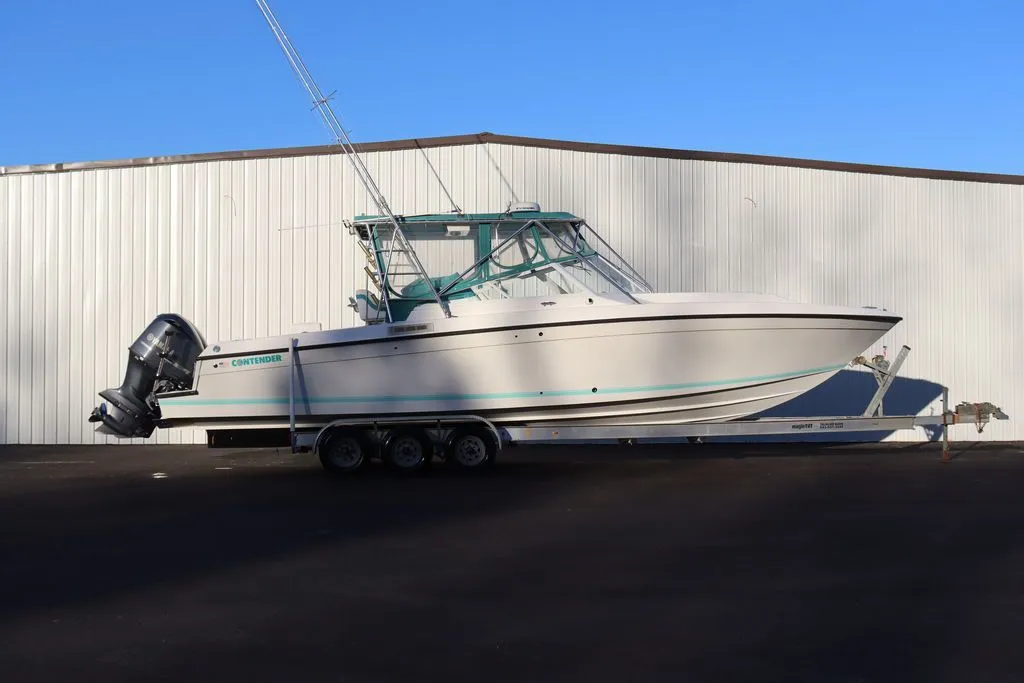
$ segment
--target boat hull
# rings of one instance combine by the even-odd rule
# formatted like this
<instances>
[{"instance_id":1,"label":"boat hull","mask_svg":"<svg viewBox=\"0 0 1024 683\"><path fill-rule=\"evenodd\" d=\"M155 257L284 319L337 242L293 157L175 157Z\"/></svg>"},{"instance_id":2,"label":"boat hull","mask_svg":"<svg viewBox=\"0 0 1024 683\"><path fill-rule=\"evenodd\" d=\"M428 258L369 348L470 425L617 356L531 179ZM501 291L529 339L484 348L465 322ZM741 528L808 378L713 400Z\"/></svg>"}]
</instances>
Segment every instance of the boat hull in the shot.
<instances>
[{"instance_id":1,"label":"boat hull","mask_svg":"<svg viewBox=\"0 0 1024 683\"><path fill-rule=\"evenodd\" d=\"M292 389L297 427L314 426L336 418L408 415L477 414L503 424L666 424L742 418L774 407L821 384L876 342L899 321L899 317L851 309L813 312L773 307L713 313L665 304L642 307L610 307L562 316L517 314L502 322L467 321L406 326L393 335L356 330L301 337L295 355L294 388L290 387L290 359L287 342L237 344L203 356L198 365L195 392L158 396L164 426L237 427L277 427L289 425ZM628 315L643 307L645 316Z\"/></svg>"}]
</instances>

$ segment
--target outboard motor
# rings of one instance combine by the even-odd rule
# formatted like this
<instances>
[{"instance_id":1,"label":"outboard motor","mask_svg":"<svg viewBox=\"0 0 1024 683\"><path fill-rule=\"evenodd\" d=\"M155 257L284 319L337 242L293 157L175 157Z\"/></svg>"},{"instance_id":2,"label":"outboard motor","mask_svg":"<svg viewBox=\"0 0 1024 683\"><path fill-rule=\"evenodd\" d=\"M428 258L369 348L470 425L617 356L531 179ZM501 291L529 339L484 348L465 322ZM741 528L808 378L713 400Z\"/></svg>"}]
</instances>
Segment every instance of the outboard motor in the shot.
<instances>
[{"instance_id":1,"label":"outboard motor","mask_svg":"<svg viewBox=\"0 0 1024 683\"><path fill-rule=\"evenodd\" d=\"M162 314L157 316L129 348L129 358L123 385L105 390L98 394L111 404L103 403L92 411L88 422L101 422L100 431L122 437L149 437L161 416L154 394L191 388L196 359L207 344L193 325L182 317L174 314Z\"/></svg>"}]
</instances>

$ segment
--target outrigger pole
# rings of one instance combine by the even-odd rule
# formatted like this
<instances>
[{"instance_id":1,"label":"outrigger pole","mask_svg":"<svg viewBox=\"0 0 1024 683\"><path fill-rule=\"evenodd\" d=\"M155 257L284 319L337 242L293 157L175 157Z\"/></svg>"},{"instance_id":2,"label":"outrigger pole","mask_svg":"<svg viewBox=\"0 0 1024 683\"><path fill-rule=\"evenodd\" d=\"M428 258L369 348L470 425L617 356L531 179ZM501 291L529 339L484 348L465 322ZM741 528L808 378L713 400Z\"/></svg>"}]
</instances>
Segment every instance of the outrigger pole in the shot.
<instances>
[{"instance_id":1,"label":"outrigger pole","mask_svg":"<svg viewBox=\"0 0 1024 683\"><path fill-rule=\"evenodd\" d=\"M432 297L441 308L447 318L451 316L450 308L442 297L409 243L386 199L358 154L347 133L330 106L329 99L333 94L325 96L317 84L281 25L265 0L255 0L295 73L310 96L315 108L333 136L336 143L341 146L365 189L382 215L387 217L393 228L393 234L387 254L387 265L381 275L381 297L385 305L389 322L393 322L389 299L388 275L394 252L405 253L416 273L429 288ZM378 256L386 250L378 250Z\"/></svg>"}]
</instances>

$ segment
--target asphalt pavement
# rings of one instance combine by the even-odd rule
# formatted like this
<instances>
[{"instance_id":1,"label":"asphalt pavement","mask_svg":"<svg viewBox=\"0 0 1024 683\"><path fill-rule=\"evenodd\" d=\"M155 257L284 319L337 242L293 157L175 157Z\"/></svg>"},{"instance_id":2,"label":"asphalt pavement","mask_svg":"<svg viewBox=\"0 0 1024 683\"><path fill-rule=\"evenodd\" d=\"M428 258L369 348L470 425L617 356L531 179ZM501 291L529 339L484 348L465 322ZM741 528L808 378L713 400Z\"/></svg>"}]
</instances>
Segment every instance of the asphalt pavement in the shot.
<instances>
[{"instance_id":1,"label":"asphalt pavement","mask_svg":"<svg viewBox=\"0 0 1024 683\"><path fill-rule=\"evenodd\" d=\"M1024 681L1024 450L1016 444L968 448L946 464L935 447L682 446L523 448L509 450L487 476L456 476L440 469L426 476L398 479L375 469L352 480L327 476L312 457L266 450L221 451L189 446L0 448L0 681L296 681L474 681L643 681L984 682Z\"/></svg>"}]
</instances>

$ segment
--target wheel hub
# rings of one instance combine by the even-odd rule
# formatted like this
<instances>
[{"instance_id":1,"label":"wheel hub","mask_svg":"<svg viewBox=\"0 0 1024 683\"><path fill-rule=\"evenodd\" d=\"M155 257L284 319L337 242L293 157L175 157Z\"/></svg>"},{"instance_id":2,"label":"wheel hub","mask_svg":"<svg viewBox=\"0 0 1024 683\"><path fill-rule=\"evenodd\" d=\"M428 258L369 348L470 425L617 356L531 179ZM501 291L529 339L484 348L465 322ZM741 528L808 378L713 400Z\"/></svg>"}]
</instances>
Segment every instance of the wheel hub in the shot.
<instances>
[{"instance_id":1,"label":"wheel hub","mask_svg":"<svg viewBox=\"0 0 1024 683\"><path fill-rule=\"evenodd\" d=\"M469 467L479 466L487 457L487 452L486 445L480 437L474 435L461 438L455 445L454 454L456 461L460 464Z\"/></svg>"},{"instance_id":2,"label":"wheel hub","mask_svg":"<svg viewBox=\"0 0 1024 683\"><path fill-rule=\"evenodd\" d=\"M363 456L361 447L353 438L342 438L329 444L328 451L328 458L333 465L340 468L348 469L357 466L361 461Z\"/></svg>"},{"instance_id":3,"label":"wheel hub","mask_svg":"<svg viewBox=\"0 0 1024 683\"><path fill-rule=\"evenodd\" d=\"M405 468L413 468L420 464L423 456L421 445L417 439L409 437L400 439L394 446L393 457L395 464Z\"/></svg>"}]
</instances>

